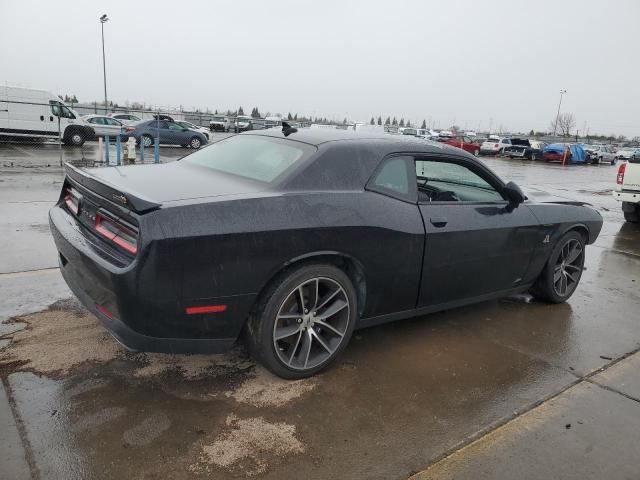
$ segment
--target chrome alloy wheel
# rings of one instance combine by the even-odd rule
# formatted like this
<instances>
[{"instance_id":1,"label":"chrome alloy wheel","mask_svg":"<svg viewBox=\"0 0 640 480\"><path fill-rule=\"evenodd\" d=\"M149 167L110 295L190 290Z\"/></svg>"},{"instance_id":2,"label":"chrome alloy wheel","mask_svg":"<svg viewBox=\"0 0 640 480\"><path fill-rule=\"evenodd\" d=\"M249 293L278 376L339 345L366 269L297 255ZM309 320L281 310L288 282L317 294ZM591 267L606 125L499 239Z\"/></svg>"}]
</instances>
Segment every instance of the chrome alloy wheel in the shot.
<instances>
[{"instance_id":1,"label":"chrome alloy wheel","mask_svg":"<svg viewBox=\"0 0 640 480\"><path fill-rule=\"evenodd\" d=\"M348 329L351 308L347 294L341 285L334 280L324 277L315 277L304 282L291 291L279 308L273 331L273 343L280 361L289 368L299 370L311 369L329 360L336 352L341 344Z\"/></svg>"},{"instance_id":2,"label":"chrome alloy wheel","mask_svg":"<svg viewBox=\"0 0 640 480\"><path fill-rule=\"evenodd\" d=\"M579 281L583 267L584 259L584 251L580 242L575 239L569 239L562 248L559 255L554 268L554 275L553 279L554 289L558 296L565 297L571 294L576 287Z\"/></svg>"}]
</instances>

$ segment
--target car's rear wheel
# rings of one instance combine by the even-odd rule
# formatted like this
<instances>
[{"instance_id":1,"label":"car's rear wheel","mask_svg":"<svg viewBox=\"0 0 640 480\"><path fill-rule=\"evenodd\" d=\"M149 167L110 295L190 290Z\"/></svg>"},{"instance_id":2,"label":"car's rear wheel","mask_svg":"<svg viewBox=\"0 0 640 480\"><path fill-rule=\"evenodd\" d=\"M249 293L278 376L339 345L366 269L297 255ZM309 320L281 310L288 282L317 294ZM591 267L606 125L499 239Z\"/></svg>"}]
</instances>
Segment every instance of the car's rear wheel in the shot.
<instances>
[{"instance_id":1,"label":"car's rear wheel","mask_svg":"<svg viewBox=\"0 0 640 480\"><path fill-rule=\"evenodd\" d=\"M627 202L623 202L623 212L625 220L630 223L640 223L640 207L639 205Z\"/></svg>"},{"instance_id":2,"label":"car's rear wheel","mask_svg":"<svg viewBox=\"0 0 640 480\"><path fill-rule=\"evenodd\" d=\"M246 338L250 352L258 361L275 374L286 379L298 379L310 376L329 366L346 346L353 332L357 316L357 303L355 290L349 278L343 271L332 265L313 264L303 266L285 273L273 282L262 297L256 310L249 320L246 331Z\"/></svg>"},{"instance_id":3,"label":"car's rear wheel","mask_svg":"<svg viewBox=\"0 0 640 480\"><path fill-rule=\"evenodd\" d=\"M545 266L531 292L534 297L553 303L561 303L567 300L574 292L580 280L584 265L585 239L578 231L570 231L561 238L554 248Z\"/></svg>"},{"instance_id":4,"label":"car's rear wheel","mask_svg":"<svg viewBox=\"0 0 640 480\"><path fill-rule=\"evenodd\" d=\"M189 146L194 149L196 149L196 150L200 148L202 144L201 140L197 137L193 136L195 137L192 137L189 143Z\"/></svg>"},{"instance_id":5,"label":"car's rear wheel","mask_svg":"<svg viewBox=\"0 0 640 480\"><path fill-rule=\"evenodd\" d=\"M145 148L151 147L151 146L153 143L153 137L152 137L149 135L143 135L141 141Z\"/></svg>"}]
</instances>

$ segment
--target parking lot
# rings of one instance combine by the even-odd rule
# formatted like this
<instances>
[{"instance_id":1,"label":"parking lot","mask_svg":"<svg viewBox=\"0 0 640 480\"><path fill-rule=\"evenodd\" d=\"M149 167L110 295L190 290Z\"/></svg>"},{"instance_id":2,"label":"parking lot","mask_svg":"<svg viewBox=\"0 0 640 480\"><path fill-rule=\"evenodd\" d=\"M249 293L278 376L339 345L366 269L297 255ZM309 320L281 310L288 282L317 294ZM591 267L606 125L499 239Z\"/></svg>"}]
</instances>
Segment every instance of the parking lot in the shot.
<instances>
[{"instance_id":1,"label":"parking lot","mask_svg":"<svg viewBox=\"0 0 640 480\"><path fill-rule=\"evenodd\" d=\"M624 223L620 205L610 196L617 168L609 165L569 166L495 158L483 158L501 177L563 197L589 202L604 216L604 228L595 245L587 248L586 270L576 294L566 304L548 305L523 297L490 302L358 331L336 365L310 379L292 382L279 379L254 364L241 345L224 355L180 355L127 353L73 298L59 275L55 248L48 232L47 211L58 198L62 180L58 145L0 144L0 296L4 299L0 306L0 418L3 427L0 477L49 479L196 478L406 478L544 478L563 472L566 478L579 478L605 464L607 478L637 477L637 459L640 455L640 388L637 377L640 326L638 315L640 271L640 228ZM62 148L62 160L92 166L97 158L95 141L81 148ZM162 147L161 161L170 161L190 151L186 149Z\"/></svg>"}]
</instances>

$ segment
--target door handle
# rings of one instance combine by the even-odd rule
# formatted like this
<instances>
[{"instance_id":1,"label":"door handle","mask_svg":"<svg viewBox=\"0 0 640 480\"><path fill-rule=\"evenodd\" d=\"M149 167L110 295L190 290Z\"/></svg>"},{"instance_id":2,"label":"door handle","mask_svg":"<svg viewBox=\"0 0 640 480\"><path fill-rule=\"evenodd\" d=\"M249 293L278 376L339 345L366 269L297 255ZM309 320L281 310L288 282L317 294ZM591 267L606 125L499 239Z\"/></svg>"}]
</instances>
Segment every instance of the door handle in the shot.
<instances>
[{"instance_id":1,"label":"door handle","mask_svg":"<svg viewBox=\"0 0 640 480\"><path fill-rule=\"evenodd\" d=\"M448 221L446 218L442 217L431 217L430 219L430 223L434 226L438 228L441 228L447 225Z\"/></svg>"},{"instance_id":2,"label":"door handle","mask_svg":"<svg viewBox=\"0 0 640 480\"><path fill-rule=\"evenodd\" d=\"M44 121L44 116L41 115L40 118L41 121Z\"/></svg>"}]
</instances>

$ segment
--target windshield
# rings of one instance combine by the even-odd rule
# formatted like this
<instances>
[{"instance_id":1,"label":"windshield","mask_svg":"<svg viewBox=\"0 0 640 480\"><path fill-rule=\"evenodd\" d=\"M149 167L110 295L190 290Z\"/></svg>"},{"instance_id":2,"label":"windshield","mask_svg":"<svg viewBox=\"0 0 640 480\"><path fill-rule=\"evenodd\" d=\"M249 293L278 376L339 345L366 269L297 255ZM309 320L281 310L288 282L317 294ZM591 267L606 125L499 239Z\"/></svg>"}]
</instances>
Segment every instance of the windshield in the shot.
<instances>
[{"instance_id":1,"label":"windshield","mask_svg":"<svg viewBox=\"0 0 640 480\"><path fill-rule=\"evenodd\" d=\"M406 128L403 130L403 134L406 135L417 135L417 130L410 128Z\"/></svg>"},{"instance_id":2,"label":"windshield","mask_svg":"<svg viewBox=\"0 0 640 480\"><path fill-rule=\"evenodd\" d=\"M213 120L211 121L220 122L224 122L226 119L223 117L213 117Z\"/></svg>"},{"instance_id":3,"label":"windshield","mask_svg":"<svg viewBox=\"0 0 640 480\"><path fill-rule=\"evenodd\" d=\"M312 147L301 143L267 137L239 135L222 140L204 149L194 153L185 158L184 161L200 165L217 171L255 180L269 183L284 173L300 160L303 156L307 157L316 150Z\"/></svg>"}]
</instances>

